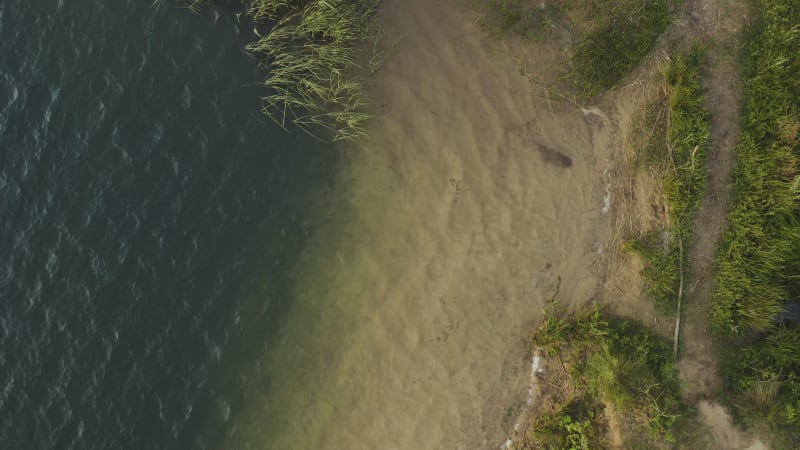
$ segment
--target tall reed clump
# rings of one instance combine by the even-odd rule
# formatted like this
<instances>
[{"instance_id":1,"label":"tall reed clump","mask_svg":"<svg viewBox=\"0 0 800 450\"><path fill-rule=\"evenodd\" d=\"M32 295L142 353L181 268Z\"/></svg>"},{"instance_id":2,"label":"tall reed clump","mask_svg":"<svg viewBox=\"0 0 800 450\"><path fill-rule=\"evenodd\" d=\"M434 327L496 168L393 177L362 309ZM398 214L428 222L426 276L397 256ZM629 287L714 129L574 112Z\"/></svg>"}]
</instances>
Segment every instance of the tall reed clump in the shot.
<instances>
[{"instance_id":1,"label":"tall reed clump","mask_svg":"<svg viewBox=\"0 0 800 450\"><path fill-rule=\"evenodd\" d=\"M620 430L624 430L624 445L634 448L661 448L675 442L678 430L688 430L690 412L682 402L669 342L633 322L610 318L596 305L567 314L562 311L549 311L546 320L531 335L531 346L561 363L555 370L565 372L566 379L545 379L549 383L555 381L561 384L550 399L554 404L551 412L532 419L527 428L521 449L555 448L601 449L610 447L607 411L613 411Z\"/></svg>"},{"instance_id":2,"label":"tall reed clump","mask_svg":"<svg viewBox=\"0 0 800 450\"><path fill-rule=\"evenodd\" d=\"M652 128L661 131L653 134L650 139L664 139L663 144L649 142L642 151L647 153L641 158L664 173L662 182L670 224L667 229L651 231L641 238L628 244L628 248L639 253L645 260L644 277L647 291L654 299L658 308L664 312L672 312L677 302L681 281L688 266L688 249L691 243L692 220L704 193L707 174L705 156L709 138L709 120L708 113L703 104L704 99L700 81L700 71L706 47L701 44L696 44L687 52L672 55L663 69L664 86L663 105L658 105L661 112L656 118Z\"/></svg>"},{"instance_id":3,"label":"tall reed clump","mask_svg":"<svg viewBox=\"0 0 800 450\"><path fill-rule=\"evenodd\" d=\"M385 45L384 35L374 22L377 6L381 0L243 0L242 4L255 25L254 31L259 39L245 47L247 51L258 57L267 74L263 82L268 92L262 99L264 113L284 129L293 124L318 139L327 141L350 140L364 134L364 122L372 117L362 109L368 102L362 78L367 71L360 66L368 66L369 74L373 73L386 57L393 44ZM194 11L211 4L227 2L232 0L177 0Z\"/></svg>"},{"instance_id":4,"label":"tall reed clump","mask_svg":"<svg viewBox=\"0 0 800 450\"><path fill-rule=\"evenodd\" d=\"M181 0L180 3L191 10L196 12L202 7L207 6L209 0ZM155 0L154 4L158 3L161 0Z\"/></svg>"},{"instance_id":5,"label":"tall reed clump","mask_svg":"<svg viewBox=\"0 0 800 450\"><path fill-rule=\"evenodd\" d=\"M733 204L728 216L729 226L718 253L710 324L719 336L732 340L723 349L724 375L740 415L767 418L792 447L800 445L800 334L798 328L776 323L776 316L788 302L800 299L800 137L800 12L795 0L752 0L752 10L759 15L745 33L742 57L745 84L740 138L736 148L736 164L733 175ZM766 396L770 397L767 408L753 408L754 400Z\"/></svg>"},{"instance_id":6,"label":"tall reed clump","mask_svg":"<svg viewBox=\"0 0 800 450\"><path fill-rule=\"evenodd\" d=\"M378 0L248 0L248 10L258 29L267 30L259 39L246 47L248 51L262 58L262 64L268 72L264 84L270 92L263 98L264 113L284 128L291 122L314 136L335 141L357 137L364 132L364 123L370 116L362 110L367 100L363 85L359 80L361 53L365 43L375 31L373 23Z\"/></svg>"}]
</instances>

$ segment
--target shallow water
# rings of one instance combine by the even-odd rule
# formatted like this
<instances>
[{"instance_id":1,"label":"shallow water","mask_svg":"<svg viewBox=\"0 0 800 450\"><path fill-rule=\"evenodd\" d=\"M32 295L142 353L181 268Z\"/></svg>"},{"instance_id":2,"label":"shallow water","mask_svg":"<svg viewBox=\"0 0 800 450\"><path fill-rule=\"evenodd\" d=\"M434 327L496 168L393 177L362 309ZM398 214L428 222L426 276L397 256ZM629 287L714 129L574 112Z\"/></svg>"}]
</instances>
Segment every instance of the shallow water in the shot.
<instances>
[{"instance_id":1,"label":"shallow water","mask_svg":"<svg viewBox=\"0 0 800 450\"><path fill-rule=\"evenodd\" d=\"M480 31L450 3L383 1L381 21L399 45L370 86L380 119L372 122L372 137L346 149L323 149L304 139L278 131L258 117L258 90L244 85L261 77L253 61L240 52L251 28L228 12L193 15L184 10L131 2L111 7L99 1L69 8L53 0L0 5L3 62L3 92L11 92L0 113L2 252L0 331L4 372L0 394L0 448L428 449L498 447L504 440L503 411L527 396L531 362L522 344L555 290L566 304L584 304L594 293L605 238L610 131L602 117L536 95L508 58L482 40Z\"/></svg>"},{"instance_id":2,"label":"shallow water","mask_svg":"<svg viewBox=\"0 0 800 450\"><path fill-rule=\"evenodd\" d=\"M515 70L512 59L483 40L481 31L451 2L383 1L381 23L399 45L370 85L380 119L373 123L371 137L353 147L339 169L332 204L338 213L311 241L302 260L305 268L293 290L294 308L283 324L281 344L267 349L263 365L246 370L241 394L248 399L220 448L367 449L456 449L500 448L511 425L502 421L509 404L527 400L531 362L523 342L558 288L558 299L569 305L585 304L594 294L601 270L598 265L607 242L608 171L611 131L602 114L585 114L573 105L546 100Z\"/></svg>"}]
</instances>

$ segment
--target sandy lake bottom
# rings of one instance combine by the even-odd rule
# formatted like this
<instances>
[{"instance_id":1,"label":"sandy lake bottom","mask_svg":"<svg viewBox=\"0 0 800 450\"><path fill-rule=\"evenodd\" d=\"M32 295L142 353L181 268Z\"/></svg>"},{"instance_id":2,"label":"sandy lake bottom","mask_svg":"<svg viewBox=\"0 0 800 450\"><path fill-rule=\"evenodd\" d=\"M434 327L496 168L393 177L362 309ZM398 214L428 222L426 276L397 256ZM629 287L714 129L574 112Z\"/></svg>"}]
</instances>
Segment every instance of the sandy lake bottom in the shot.
<instances>
[{"instance_id":1,"label":"sandy lake bottom","mask_svg":"<svg viewBox=\"0 0 800 450\"><path fill-rule=\"evenodd\" d=\"M270 349L262 370L269 373L269 388L263 389L257 367L247 378L244 405L222 448L365 449L466 449L499 447L506 437L502 416L509 405L527 397L531 358L523 344L558 286L561 302L577 306L590 302L598 285L609 226L608 170L613 131L601 111L585 112L568 103L549 101L515 69L512 59L488 41L462 7L419 0L382 3L381 20L389 36L397 39L397 47L370 84L380 118L372 123L371 136L350 151L331 197L308 207L328 210L331 221L306 249L307 276L293 288L296 298L283 326L281 344Z\"/></svg>"}]
</instances>

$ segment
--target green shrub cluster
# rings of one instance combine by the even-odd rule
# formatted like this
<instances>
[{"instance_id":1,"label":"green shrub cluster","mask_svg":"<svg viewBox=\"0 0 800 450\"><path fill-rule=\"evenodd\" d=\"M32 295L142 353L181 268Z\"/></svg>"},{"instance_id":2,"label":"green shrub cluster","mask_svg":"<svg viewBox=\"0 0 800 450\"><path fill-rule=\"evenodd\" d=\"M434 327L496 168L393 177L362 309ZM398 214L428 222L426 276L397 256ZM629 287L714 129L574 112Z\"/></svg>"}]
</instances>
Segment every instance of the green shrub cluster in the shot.
<instances>
[{"instance_id":1,"label":"green shrub cluster","mask_svg":"<svg viewBox=\"0 0 800 450\"><path fill-rule=\"evenodd\" d=\"M631 442L652 447L668 444L675 441L675 434L690 413L682 402L669 342L631 321L610 319L596 305L570 314L550 310L547 318L531 335L531 344L551 357L558 356L569 362L570 378L576 387L573 394L563 399L553 413L534 419L527 431L523 448L556 448L597 449L609 447L604 411L606 405L612 404L621 422L632 434L627 437Z\"/></svg>"},{"instance_id":2,"label":"green shrub cluster","mask_svg":"<svg viewBox=\"0 0 800 450\"><path fill-rule=\"evenodd\" d=\"M587 396L573 399L561 405L558 411L538 418L529 429L529 440L523 444L523 449L557 449L584 450L609 448L604 439L603 406L592 398Z\"/></svg>"},{"instance_id":3,"label":"green shrub cluster","mask_svg":"<svg viewBox=\"0 0 800 450\"><path fill-rule=\"evenodd\" d=\"M788 301L797 301L800 296L800 171L797 166L800 155L800 20L800 10L794 0L753 0L753 9L759 15L746 32L742 54L745 85L740 139L735 150L736 164L733 175L733 204L728 216L729 226L718 254L710 323L716 333L727 340L723 348L723 373L740 417L767 419L788 446L800 446L800 340L800 329L776 323L776 316Z\"/></svg>"},{"instance_id":4,"label":"green shrub cluster","mask_svg":"<svg viewBox=\"0 0 800 450\"><path fill-rule=\"evenodd\" d=\"M686 53L673 54L663 71L665 94L662 107L650 109L665 111L656 117L652 128L659 132L653 133L649 140L664 141L665 145L648 142L643 150L647 153L642 159L664 171L663 186L670 224L668 229L651 231L641 238L628 244L628 249L638 252L646 260L643 275L646 290L654 299L660 311L671 313L676 305L682 271L688 264L687 254L691 241L692 220L705 191L707 174L705 158L710 132L708 113L703 103L704 99L700 83L701 69L705 51L704 45L696 44ZM667 151L655 151L650 148L663 149Z\"/></svg>"}]
</instances>

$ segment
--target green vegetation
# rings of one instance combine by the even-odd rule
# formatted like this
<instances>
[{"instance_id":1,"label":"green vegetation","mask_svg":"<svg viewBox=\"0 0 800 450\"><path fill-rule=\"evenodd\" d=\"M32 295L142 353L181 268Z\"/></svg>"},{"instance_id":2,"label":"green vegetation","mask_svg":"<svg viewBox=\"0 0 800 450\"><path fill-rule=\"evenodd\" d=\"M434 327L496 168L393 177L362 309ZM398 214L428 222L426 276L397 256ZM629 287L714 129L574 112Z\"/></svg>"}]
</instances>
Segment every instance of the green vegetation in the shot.
<instances>
[{"instance_id":1,"label":"green vegetation","mask_svg":"<svg viewBox=\"0 0 800 450\"><path fill-rule=\"evenodd\" d=\"M262 98L264 113L284 129L290 122L311 135L323 140L352 139L364 133L364 122L372 117L362 109L368 102L361 79L367 68L372 74L387 56L382 41L383 34L373 25L378 0L245 0L244 5L254 24L258 40L246 46L246 50L259 57L267 74L263 83L269 92ZM184 4L193 9L211 2L211 0L183 0Z\"/></svg>"},{"instance_id":2,"label":"green vegetation","mask_svg":"<svg viewBox=\"0 0 800 450\"><path fill-rule=\"evenodd\" d=\"M535 418L526 431L522 449L601 449L610 447L608 410L612 411L628 446L650 448L666 446L675 441L677 430L687 428L690 410L682 403L669 342L635 323L625 320L608 319L596 305L570 313L549 311L547 318L531 336L531 345L552 358L558 358L567 377L559 388L551 413Z\"/></svg>"},{"instance_id":3,"label":"green vegetation","mask_svg":"<svg viewBox=\"0 0 800 450\"><path fill-rule=\"evenodd\" d=\"M619 0L614 2L600 1L590 2L591 17L595 18L596 23L580 37L574 46L571 63L574 82L587 96L592 96L615 86L630 73L653 48L658 38L668 27L671 22L671 15L676 3L674 0Z\"/></svg>"},{"instance_id":4,"label":"green vegetation","mask_svg":"<svg viewBox=\"0 0 800 450\"><path fill-rule=\"evenodd\" d=\"M628 244L628 248L640 254L645 260L644 276L647 291L654 299L658 308L663 312L672 312L678 304L685 282L684 275L691 238L691 224L705 189L706 175L705 155L709 137L709 124L708 113L703 104L703 96L700 84L701 69L705 48L697 43L686 54L674 54L664 68L664 95L657 104L651 105L646 116L653 121L644 128L650 133L641 148L640 161L663 174L663 188L669 220L668 228L649 232L639 239Z\"/></svg>"},{"instance_id":5,"label":"green vegetation","mask_svg":"<svg viewBox=\"0 0 800 450\"><path fill-rule=\"evenodd\" d=\"M641 238L626 243L626 248L639 254L644 260L645 266L642 272L642 276L645 282L645 291L653 298L659 311L665 314L673 314L677 305L678 293L680 289L680 281L682 265L681 256L681 251L675 236L667 230L655 230L647 233Z\"/></svg>"},{"instance_id":6,"label":"green vegetation","mask_svg":"<svg viewBox=\"0 0 800 450\"><path fill-rule=\"evenodd\" d=\"M744 48L745 86L741 135L736 150L736 164L733 177L733 205L729 217L730 228L725 237L718 260L719 267L711 319L713 327L722 335L737 336L752 331L764 331L771 328L773 318L785 301L800 296L800 225L798 221L800 192L798 175L800 108L800 13L792 1L757 1L761 15L748 34Z\"/></svg>"},{"instance_id":7,"label":"green vegetation","mask_svg":"<svg viewBox=\"0 0 800 450\"><path fill-rule=\"evenodd\" d=\"M800 447L800 329L777 324L775 318L789 301L797 301L800 296L800 173L798 166L800 154L800 10L794 0L753 0L752 10L759 15L746 31L742 53L745 85L740 137L736 149L736 164L733 176L733 204L728 216L729 226L717 257L717 268L710 323L717 334L727 341L722 348L723 372L733 404L741 418L768 423L787 447Z\"/></svg>"},{"instance_id":8,"label":"green vegetation","mask_svg":"<svg viewBox=\"0 0 800 450\"><path fill-rule=\"evenodd\" d=\"M563 2L546 2L544 9L541 3L524 0L488 0L481 3L479 7L480 11L479 24L493 36L516 35L526 40L534 38L540 40L548 31L557 26L555 21L563 15Z\"/></svg>"},{"instance_id":9,"label":"green vegetation","mask_svg":"<svg viewBox=\"0 0 800 450\"><path fill-rule=\"evenodd\" d=\"M361 108L367 103L363 85L357 79L359 50L375 31L372 26L377 0L250 0L249 12L259 27L269 26L269 31L260 36L259 40L247 46L247 50L262 57L268 74L263 84L271 91L264 99L264 112L278 124L285 126L287 120L314 135L320 128L329 130L332 140L351 139L364 133L363 124L369 117Z\"/></svg>"},{"instance_id":10,"label":"green vegetation","mask_svg":"<svg viewBox=\"0 0 800 450\"><path fill-rule=\"evenodd\" d=\"M540 40L555 30L564 30L577 37L571 45L570 67L565 75L584 98L589 98L615 86L631 72L653 48L658 38L669 26L678 0L591 0L587 1L567 0L536 2L524 0L488 0L480 6L480 24L493 35L515 34L524 39L534 38Z\"/></svg>"},{"instance_id":11,"label":"green vegetation","mask_svg":"<svg viewBox=\"0 0 800 450\"><path fill-rule=\"evenodd\" d=\"M531 426L528 433L529 440L523 444L523 449L571 449L582 450L610 448L605 439L605 433L603 405L587 397L580 397L560 406L559 410L554 413L539 417Z\"/></svg>"}]
</instances>

